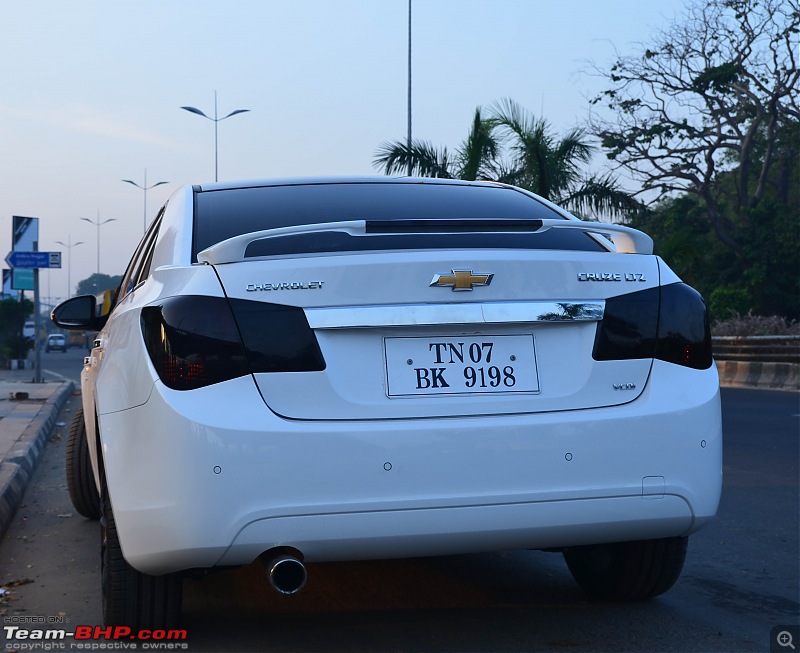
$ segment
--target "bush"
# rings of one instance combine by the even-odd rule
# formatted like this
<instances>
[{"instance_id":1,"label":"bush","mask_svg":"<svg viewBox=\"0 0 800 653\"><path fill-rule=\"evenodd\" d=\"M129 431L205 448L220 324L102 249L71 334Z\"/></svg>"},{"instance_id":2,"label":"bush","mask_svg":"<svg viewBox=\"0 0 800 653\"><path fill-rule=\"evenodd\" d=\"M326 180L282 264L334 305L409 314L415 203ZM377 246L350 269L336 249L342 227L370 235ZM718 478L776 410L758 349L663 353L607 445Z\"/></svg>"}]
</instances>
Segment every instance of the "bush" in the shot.
<instances>
[{"instance_id":1,"label":"bush","mask_svg":"<svg viewBox=\"0 0 800 653\"><path fill-rule=\"evenodd\" d=\"M11 298L0 301L0 359L24 358L29 348L26 342L27 338L22 337L23 325L33 311L33 302L27 299L21 301Z\"/></svg>"},{"instance_id":2,"label":"bush","mask_svg":"<svg viewBox=\"0 0 800 653\"><path fill-rule=\"evenodd\" d=\"M715 288L711 293L709 299L709 311L713 319L722 320L737 317L743 314L748 314L752 304L749 293L743 288L723 287Z\"/></svg>"},{"instance_id":3,"label":"bush","mask_svg":"<svg viewBox=\"0 0 800 653\"><path fill-rule=\"evenodd\" d=\"M759 316L749 313L745 315L735 314L727 320L712 322L711 326L712 336L769 336L800 335L800 322L792 320L791 321L779 316Z\"/></svg>"}]
</instances>

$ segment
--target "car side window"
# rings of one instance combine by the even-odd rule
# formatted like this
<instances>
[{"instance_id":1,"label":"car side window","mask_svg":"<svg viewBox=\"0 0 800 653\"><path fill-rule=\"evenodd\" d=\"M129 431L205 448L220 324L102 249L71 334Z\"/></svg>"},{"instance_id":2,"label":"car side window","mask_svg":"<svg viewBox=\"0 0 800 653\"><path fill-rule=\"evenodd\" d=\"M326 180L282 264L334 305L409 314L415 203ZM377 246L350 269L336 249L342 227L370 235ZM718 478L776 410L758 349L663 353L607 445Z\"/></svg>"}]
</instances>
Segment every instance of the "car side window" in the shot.
<instances>
[{"instance_id":1,"label":"car side window","mask_svg":"<svg viewBox=\"0 0 800 653\"><path fill-rule=\"evenodd\" d=\"M119 288L116 304L120 302L148 276L156 238L164 211L164 206L159 213L144 236L136 250L126 270Z\"/></svg>"},{"instance_id":2,"label":"car side window","mask_svg":"<svg viewBox=\"0 0 800 653\"><path fill-rule=\"evenodd\" d=\"M146 280L149 276L155 247L155 243L160 227L162 219L166 206L164 205L151 226L151 236L149 241L146 246L142 259L142 264L139 270L136 283L134 287Z\"/></svg>"}]
</instances>

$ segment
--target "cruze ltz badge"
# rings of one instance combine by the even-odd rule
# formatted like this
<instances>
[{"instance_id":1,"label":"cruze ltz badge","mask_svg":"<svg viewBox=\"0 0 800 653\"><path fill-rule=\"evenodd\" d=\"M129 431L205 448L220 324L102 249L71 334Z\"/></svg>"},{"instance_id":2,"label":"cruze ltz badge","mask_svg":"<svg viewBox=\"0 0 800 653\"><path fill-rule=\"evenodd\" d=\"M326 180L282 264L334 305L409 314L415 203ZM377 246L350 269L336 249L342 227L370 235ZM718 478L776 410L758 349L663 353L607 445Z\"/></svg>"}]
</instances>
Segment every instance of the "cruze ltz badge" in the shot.
<instances>
[{"instance_id":1,"label":"cruze ltz badge","mask_svg":"<svg viewBox=\"0 0 800 653\"><path fill-rule=\"evenodd\" d=\"M471 270L460 270L453 269L450 274L441 275L435 274L429 286L451 287L453 291L471 291L475 285L490 285L494 275L490 273L475 273Z\"/></svg>"},{"instance_id":2,"label":"cruze ltz badge","mask_svg":"<svg viewBox=\"0 0 800 653\"><path fill-rule=\"evenodd\" d=\"M645 274L639 273L626 273L596 272L579 272L576 279L580 282L619 282L623 281L632 282L646 282Z\"/></svg>"}]
</instances>

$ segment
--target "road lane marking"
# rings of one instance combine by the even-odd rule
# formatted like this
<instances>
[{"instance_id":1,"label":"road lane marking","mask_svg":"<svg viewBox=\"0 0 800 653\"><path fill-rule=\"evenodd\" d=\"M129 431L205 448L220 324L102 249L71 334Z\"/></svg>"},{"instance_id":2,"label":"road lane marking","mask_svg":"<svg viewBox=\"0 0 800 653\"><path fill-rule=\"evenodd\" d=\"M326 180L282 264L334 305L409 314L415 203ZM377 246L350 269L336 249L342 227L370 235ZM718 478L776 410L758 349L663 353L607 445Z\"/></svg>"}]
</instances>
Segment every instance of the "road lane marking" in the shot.
<instances>
[{"instance_id":1,"label":"road lane marking","mask_svg":"<svg viewBox=\"0 0 800 653\"><path fill-rule=\"evenodd\" d=\"M75 382L75 379L67 377L52 371L45 369L44 368L43 373L53 376L65 381L70 381Z\"/></svg>"}]
</instances>

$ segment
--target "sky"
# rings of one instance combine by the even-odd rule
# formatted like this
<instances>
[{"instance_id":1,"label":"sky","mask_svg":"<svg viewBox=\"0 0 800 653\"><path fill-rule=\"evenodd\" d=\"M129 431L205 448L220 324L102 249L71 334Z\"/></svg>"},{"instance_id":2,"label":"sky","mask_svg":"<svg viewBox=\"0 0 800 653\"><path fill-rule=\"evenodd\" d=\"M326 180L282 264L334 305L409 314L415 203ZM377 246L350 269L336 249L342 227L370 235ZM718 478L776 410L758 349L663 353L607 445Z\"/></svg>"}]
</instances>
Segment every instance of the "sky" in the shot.
<instances>
[{"instance_id":1,"label":"sky","mask_svg":"<svg viewBox=\"0 0 800 653\"><path fill-rule=\"evenodd\" d=\"M180 185L214 181L214 123L179 108L189 105L213 116L216 90L219 117L238 109L250 110L218 123L219 180L316 175L381 175L372 163L378 146L385 141L405 139L407 127L408 0L140 0L133 2L38 0L0 0L0 251L10 252L12 215L39 217L40 251L63 251L63 269L43 270L40 277L42 302L58 303L82 280L98 270L98 231L100 240L99 269L103 274L121 274L143 233L145 192L120 180L129 179L141 185L170 182L147 191L146 222ZM630 54L682 13L686 0L412 0L412 136L455 150L466 135L475 109L509 97L562 132L582 124L589 115L589 98L604 89L603 80L587 73L589 61L607 69L617 54ZM80 219L114 220L98 227ZM83 243L66 249L55 241ZM595 168L605 165L603 157L596 157Z\"/></svg>"}]
</instances>

